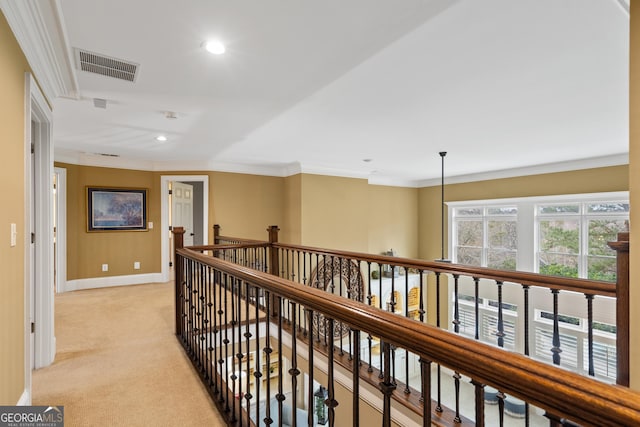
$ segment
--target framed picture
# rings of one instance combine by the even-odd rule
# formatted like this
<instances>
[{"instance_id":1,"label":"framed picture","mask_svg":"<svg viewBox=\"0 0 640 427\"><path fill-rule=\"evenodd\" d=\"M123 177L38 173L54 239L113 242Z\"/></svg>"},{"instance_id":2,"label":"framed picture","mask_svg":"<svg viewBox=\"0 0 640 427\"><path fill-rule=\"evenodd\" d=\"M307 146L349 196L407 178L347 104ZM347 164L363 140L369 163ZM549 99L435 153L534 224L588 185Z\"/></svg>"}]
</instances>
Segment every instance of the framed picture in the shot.
<instances>
[{"instance_id":1,"label":"framed picture","mask_svg":"<svg viewBox=\"0 0 640 427\"><path fill-rule=\"evenodd\" d=\"M87 187L87 228L88 232L99 231L147 231L147 189L110 188L100 187Z\"/></svg>"}]
</instances>

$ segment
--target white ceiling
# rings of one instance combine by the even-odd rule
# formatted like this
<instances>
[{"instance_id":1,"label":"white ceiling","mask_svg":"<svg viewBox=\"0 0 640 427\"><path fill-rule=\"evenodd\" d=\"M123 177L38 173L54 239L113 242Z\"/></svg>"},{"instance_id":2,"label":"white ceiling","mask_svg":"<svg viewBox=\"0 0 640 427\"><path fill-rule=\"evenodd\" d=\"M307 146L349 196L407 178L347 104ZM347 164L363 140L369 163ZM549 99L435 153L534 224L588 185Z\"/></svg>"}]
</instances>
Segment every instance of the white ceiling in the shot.
<instances>
[{"instance_id":1,"label":"white ceiling","mask_svg":"<svg viewBox=\"0 0 640 427\"><path fill-rule=\"evenodd\" d=\"M440 177L440 151L447 151L446 176L496 176L518 167L530 172L626 163L628 148L628 12L621 0L331 0L315 1L281 0L258 1L244 0L59 0L68 53L78 48L141 64L134 84L74 69L77 90L54 100L54 141L57 160L158 170L224 170L284 176L300 172L368 178L373 184L422 185ZM215 57L200 48L205 39L216 36L227 44L227 54ZM107 99L107 109L94 108L93 98ZM165 133L170 140L160 144L154 138ZM176 112L176 120L165 119L164 111ZM121 156L107 159L94 153Z\"/></svg>"}]
</instances>

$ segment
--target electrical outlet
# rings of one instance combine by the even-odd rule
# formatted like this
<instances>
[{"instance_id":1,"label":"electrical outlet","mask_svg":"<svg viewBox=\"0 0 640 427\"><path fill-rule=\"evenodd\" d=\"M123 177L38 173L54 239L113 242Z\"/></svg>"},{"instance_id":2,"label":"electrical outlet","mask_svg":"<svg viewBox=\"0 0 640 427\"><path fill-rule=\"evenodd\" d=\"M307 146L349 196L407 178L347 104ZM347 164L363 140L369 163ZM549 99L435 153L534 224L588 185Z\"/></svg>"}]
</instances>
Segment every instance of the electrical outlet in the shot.
<instances>
[{"instance_id":1,"label":"electrical outlet","mask_svg":"<svg viewBox=\"0 0 640 427\"><path fill-rule=\"evenodd\" d=\"M134 269L140 269L140 262L136 262L138 261L134 262Z\"/></svg>"},{"instance_id":2,"label":"electrical outlet","mask_svg":"<svg viewBox=\"0 0 640 427\"><path fill-rule=\"evenodd\" d=\"M108 264L102 264L102 270L103 272L107 272L108 270Z\"/></svg>"}]
</instances>

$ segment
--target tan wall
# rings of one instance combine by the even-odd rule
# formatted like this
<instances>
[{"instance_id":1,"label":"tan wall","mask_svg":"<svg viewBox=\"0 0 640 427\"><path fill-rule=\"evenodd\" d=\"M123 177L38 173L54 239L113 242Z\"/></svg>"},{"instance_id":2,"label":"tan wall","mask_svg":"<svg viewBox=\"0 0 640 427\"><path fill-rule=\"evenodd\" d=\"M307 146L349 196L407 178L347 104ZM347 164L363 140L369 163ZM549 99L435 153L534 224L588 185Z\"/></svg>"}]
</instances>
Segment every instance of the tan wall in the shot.
<instances>
[{"instance_id":1,"label":"tan wall","mask_svg":"<svg viewBox=\"0 0 640 427\"><path fill-rule=\"evenodd\" d=\"M632 308L640 308L640 289L637 285L640 280L640 265L638 261L638 252L633 249L640 247L640 233L636 233L633 228L635 224L640 224L640 176L640 122L638 118L640 114L640 14L639 3L633 2L631 10L630 85L630 165L634 165L630 169L630 178L629 183L631 203L630 223L632 231L630 235L630 303ZM640 391L640 367L637 362L640 358L640 311L632 309L630 320L630 333L631 339L630 354L631 366L630 373L631 387Z\"/></svg>"},{"instance_id":2,"label":"tan wall","mask_svg":"<svg viewBox=\"0 0 640 427\"><path fill-rule=\"evenodd\" d=\"M417 258L418 254L418 190L414 188L405 188L368 185L368 253L378 254L392 249L401 257Z\"/></svg>"},{"instance_id":3,"label":"tan wall","mask_svg":"<svg viewBox=\"0 0 640 427\"><path fill-rule=\"evenodd\" d=\"M283 224L283 178L216 172L153 172L82 166L57 163L56 166L67 168L67 280L138 274L157 273L161 271L161 175L207 175L209 179L209 242L213 237L212 224L222 224L222 235L236 236L267 240L267 227L272 224ZM154 228L143 232L87 232L86 213L86 186L134 187L148 189L148 220L154 223ZM133 270L133 264L136 260L142 264L140 270ZM109 272L101 272L101 264L109 264Z\"/></svg>"},{"instance_id":4,"label":"tan wall","mask_svg":"<svg viewBox=\"0 0 640 427\"><path fill-rule=\"evenodd\" d=\"M219 172L210 172L210 201L209 224L221 224L221 235L240 237L262 240L268 240L267 228L271 225L278 225L281 229L284 221L284 178ZM212 233L210 228L210 241L212 241Z\"/></svg>"},{"instance_id":5,"label":"tan wall","mask_svg":"<svg viewBox=\"0 0 640 427\"><path fill-rule=\"evenodd\" d=\"M298 174L285 178L284 184L284 219L281 227L280 241L292 244L301 244L302 240L302 196L301 191L302 179L302 175Z\"/></svg>"},{"instance_id":6,"label":"tan wall","mask_svg":"<svg viewBox=\"0 0 640 427\"><path fill-rule=\"evenodd\" d=\"M2 121L0 128L0 142L2 149L0 160L0 179L8 184L3 194L3 205L0 211L0 226L2 241L0 256L0 269L4 277L0 281L0 405L16 405L25 388L24 377L25 370L24 339L24 329L25 321L24 304L25 278L24 274L25 256L24 236L26 232L25 225L24 143L25 133L25 72L30 70L28 64L3 15L0 12L0 114ZM10 247L10 223L16 223L18 233L17 246Z\"/></svg>"},{"instance_id":7,"label":"tan wall","mask_svg":"<svg viewBox=\"0 0 640 427\"><path fill-rule=\"evenodd\" d=\"M367 180L303 174L301 187L302 207L302 245L365 252L368 248L368 206Z\"/></svg>"},{"instance_id":8,"label":"tan wall","mask_svg":"<svg viewBox=\"0 0 640 427\"><path fill-rule=\"evenodd\" d=\"M303 174L301 178L301 241L303 245L362 252L380 253L392 249L396 250L399 256L417 256L418 250L417 230L418 222L418 194L416 189L378 186L369 185L366 180L360 179Z\"/></svg>"},{"instance_id":9,"label":"tan wall","mask_svg":"<svg viewBox=\"0 0 640 427\"><path fill-rule=\"evenodd\" d=\"M153 172L62 164L55 163L57 167L67 168L67 280L103 277L155 273L160 271L160 240L161 236L160 197L160 182L155 177ZM147 231L119 231L87 232L87 195L86 186L132 188L147 188L148 221L154 222L154 228ZM101 270L102 264L108 264L109 269L106 273ZM141 263L139 271L133 268L136 261Z\"/></svg>"}]
</instances>

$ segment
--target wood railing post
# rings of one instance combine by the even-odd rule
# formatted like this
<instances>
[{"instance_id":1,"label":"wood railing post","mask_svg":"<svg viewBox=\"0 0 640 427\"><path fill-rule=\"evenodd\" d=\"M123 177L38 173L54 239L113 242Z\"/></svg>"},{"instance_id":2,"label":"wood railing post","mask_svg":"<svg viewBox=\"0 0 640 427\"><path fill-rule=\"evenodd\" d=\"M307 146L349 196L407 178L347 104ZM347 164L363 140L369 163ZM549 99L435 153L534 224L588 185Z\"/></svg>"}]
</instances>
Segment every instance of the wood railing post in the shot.
<instances>
[{"instance_id":1,"label":"wood railing post","mask_svg":"<svg viewBox=\"0 0 640 427\"><path fill-rule=\"evenodd\" d=\"M269 249L269 273L275 276L279 276L279 262L278 251L273 247L273 243L278 243L278 235L279 229L277 225L272 225L267 228L268 233ZM280 301L275 295L271 295L272 300L271 303L271 315L275 318L279 316L281 308L279 301Z\"/></svg>"},{"instance_id":2,"label":"wood railing post","mask_svg":"<svg viewBox=\"0 0 640 427\"><path fill-rule=\"evenodd\" d=\"M182 306L180 299L183 278L182 263L178 261L177 250L184 248L184 235L185 231L184 227L173 227L172 229L174 246L174 287L175 309L175 332L179 337L182 333Z\"/></svg>"},{"instance_id":3,"label":"wood railing post","mask_svg":"<svg viewBox=\"0 0 640 427\"><path fill-rule=\"evenodd\" d=\"M279 264L278 253L276 249L271 245L278 242L278 233L280 230L277 225L272 225L266 230L268 231L270 247L269 246L270 256L270 272L272 275L279 276Z\"/></svg>"},{"instance_id":4,"label":"wood railing post","mask_svg":"<svg viewBox=\"0 0 640 427\"><path fill-rule=\"evenodd\" d=\"M616 341L617 355L617 384L628 387L630 378L629 366L630 362L629 357L630 333L629 278L629 232L622 232L618 234L618 240L614 242L609 242L608 246L617 252L616 311L616 315L617 337Z\"/></svg>"},{"instance_id":5,"label":"wood railing post","mask_svg":"<svg viewBox=\"0 0 640 427\"><path fill-rule=\"evenodd\" d=\"M221 228L219 224L214 224L213 229L213 241L214 245L219 244L220 228Z\"/></svg>"}]
</instances>

